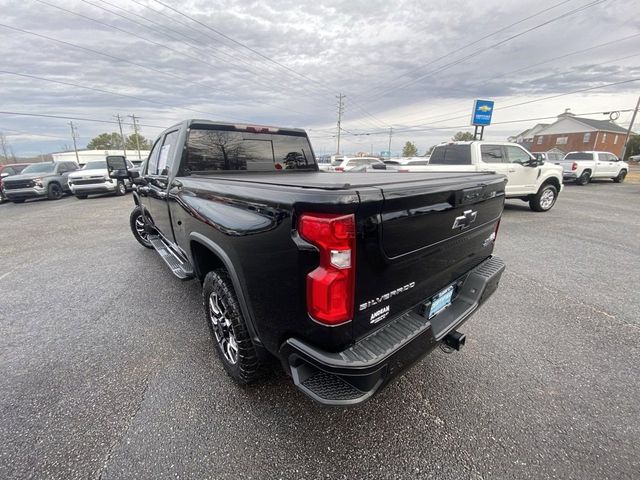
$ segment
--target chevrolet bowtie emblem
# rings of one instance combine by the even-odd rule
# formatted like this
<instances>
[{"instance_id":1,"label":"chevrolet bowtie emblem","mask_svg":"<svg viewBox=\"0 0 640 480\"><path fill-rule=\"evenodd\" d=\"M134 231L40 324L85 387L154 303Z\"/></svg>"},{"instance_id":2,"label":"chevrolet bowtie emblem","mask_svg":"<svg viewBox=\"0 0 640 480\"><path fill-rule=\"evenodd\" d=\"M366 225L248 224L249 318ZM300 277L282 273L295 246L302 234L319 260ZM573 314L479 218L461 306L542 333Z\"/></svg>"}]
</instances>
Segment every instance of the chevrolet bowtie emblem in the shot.
<instances>
[{"instance_id":1,"label":"chevrolet bowtie emblem","mask_svg":"<svg viewBox=\"0 0 640 480\"><path fill-rule=\"evenodd\" d=\"M487 105L483 105L479 107L478 106L478 110L485 113L491 111L491 107L490 107Z\"/></svg>"},{"instance_id":2,"label":"chevrolet bowtie emblem","mask_svg":"<svg viewBox=\"0 0 640 480\"><path fill-rule=\"evenodd\" d=\"M475 221L477 216L477 211L467 210L463 212L463 215L456 217L452 227L454 230L459 228L464 229L470 226Z\"/></svg>"}]
</instances>

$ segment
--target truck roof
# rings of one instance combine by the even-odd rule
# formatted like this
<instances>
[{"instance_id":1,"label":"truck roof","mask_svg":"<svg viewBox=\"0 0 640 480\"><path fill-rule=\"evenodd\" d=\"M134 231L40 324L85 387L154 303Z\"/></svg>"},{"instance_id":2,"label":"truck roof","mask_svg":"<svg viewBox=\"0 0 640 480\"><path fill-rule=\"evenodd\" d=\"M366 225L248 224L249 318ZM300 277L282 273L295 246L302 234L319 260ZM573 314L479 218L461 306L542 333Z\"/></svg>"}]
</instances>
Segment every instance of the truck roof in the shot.
<instances>
[{"instance_id":1,"label":"truck roof","mask_svg":"<svg viewBox=\"0 0 640 480\"><path fill-rule=\"evenodd\" d=\"M286 127L281 127L239 122L228 122L214 121L203 119L188 119L173 125L164 131L174 129L177 127L196 128L200 127L211 128L219 127L225 130L233 130L246 131L248 130L261 132L280 133L293 133L299 135L303 134L306 135L305 129Z\"/></svg>"}]
</instances>

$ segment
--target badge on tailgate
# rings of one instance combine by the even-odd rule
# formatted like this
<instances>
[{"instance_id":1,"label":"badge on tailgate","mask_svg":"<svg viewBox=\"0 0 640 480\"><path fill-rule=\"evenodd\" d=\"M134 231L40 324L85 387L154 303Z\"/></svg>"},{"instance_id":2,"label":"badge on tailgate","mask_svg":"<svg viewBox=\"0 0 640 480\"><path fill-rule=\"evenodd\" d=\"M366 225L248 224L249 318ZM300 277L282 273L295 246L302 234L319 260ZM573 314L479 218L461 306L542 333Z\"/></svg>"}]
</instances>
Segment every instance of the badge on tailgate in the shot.
<instances>
[{"instance_id":1,"label":"badge on tailgate","mask_svg":"<svg viewBox=\"0 0 640 480\"><path fill-rule=\"evenodd\" d=\"M456 217L453 224L452 229L464 229L470 226L476 220L477 216L477 212L472 210L467 210L463 212L463 215Z\"/></svg>"}]
</instances>

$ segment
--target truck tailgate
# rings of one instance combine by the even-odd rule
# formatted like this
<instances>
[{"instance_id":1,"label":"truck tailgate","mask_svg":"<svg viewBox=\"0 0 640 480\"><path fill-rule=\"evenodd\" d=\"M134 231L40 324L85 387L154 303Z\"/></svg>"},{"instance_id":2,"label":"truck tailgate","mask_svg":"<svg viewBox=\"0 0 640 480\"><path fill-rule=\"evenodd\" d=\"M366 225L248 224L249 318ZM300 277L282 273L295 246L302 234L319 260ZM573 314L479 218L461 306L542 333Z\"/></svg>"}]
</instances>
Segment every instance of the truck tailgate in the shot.
<instances>
[{"instance_id":1,"label":"truck tailgate","mask_svg":"<svg viewBox=\"0 0 640 480\"><path fill-rule=\"evenodd\" d=\"M383 198L377 209L378 213L364 219L364 233L357 252L354 324L354 337L358 339L395 317L426 301L447 287L454 285L465 273L492 254L494 234L504 206L505 177L499 175L482 173L455 173L433 182L392 183L380 186Z\"/></svg>"}]
</instances>

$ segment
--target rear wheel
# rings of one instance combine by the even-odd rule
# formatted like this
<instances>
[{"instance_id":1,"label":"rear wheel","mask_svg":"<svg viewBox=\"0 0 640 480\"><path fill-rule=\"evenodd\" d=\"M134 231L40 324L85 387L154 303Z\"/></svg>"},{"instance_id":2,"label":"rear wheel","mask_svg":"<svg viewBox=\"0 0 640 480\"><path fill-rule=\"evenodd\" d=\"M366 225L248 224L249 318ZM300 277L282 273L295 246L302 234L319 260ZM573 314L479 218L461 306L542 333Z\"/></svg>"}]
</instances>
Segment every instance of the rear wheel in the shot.
<instances>
[{"instance_id":1,"label":"rear wheel","mask_svg":"<svg viewBox=\"0 0 640 480\"><path fill-rule=\"evenodd\" d=\"M206 274L203 284L203 303L212 338L219 357L227 373L237 382L241 384L247 384L253 382L263 376L264 370L259 360L244 319L230 278L225 269L217 269Z\"/></svg>"},{"instance_id":2,"label":"rear wheel","mask_svg":"<svg viewBox=\"0 0 640 480\"><path fill-rule=\"evenodd\" d=\"M613 181L616 183L620 183L624 182L625 178L626 178L627 172L626 170L621 170L617 176L613 178Z\"/></svg>"},{"instance_id":3,"label":"rear wheel","mask_svg":"<svg viewBox=\"0 0 640 480\"><path fill-rule=\"evenodd\" d=\"M533 211L540 212L544 212L550 210L554 205L557 199L558 192L556 186L549 184L547 184L542 186L536 194L532 196L529 202L530 207Z\"/></svg>"},{"instance_id":4,"label":"rear wheel","mask_svg":"<svg viewBox=\"0 0 640 480\"><path fill-rule=\"evenodd\" d=\"M130 227L133 234L137 241L142 245L147 248L151 249L153 248L152 244L148 241L148 234L146 230L146 225L145 218L143 214L142 207L136 206L130 215Z\"/></svg>"},{"instance_id":5,"label":"rear wheel","mask_svg":"<svg viewBox=\"0 0 640 480\"><path fill-rule=\"evenodd\" d=\"M55 183L50 183L47 192L47 198L50 200L56 200L60 199L63 195L63 191L62 188L59 184Z\"/></svg>"},{"instance_id":6,"label":"rear wheel","mask_svg":"<svg viewBox=\"0 0 640 480\"><path fill-rule=\"evenodd\" d=\"M116 189L116 194L117 196L121 196L126 194L126 187L123 181L122 180L118 180L117 182Z\"/></svg>"},{"instance_id":7,"label":"rear wheel","mask_svg":"<svg viewBox=\"0 0 640 480\"><path fill-rule=\"evenodd\" d=\"M576 179L576 184L583 186L589 183L591 175L589 171L584 171L581 175L581 176Z\"/></svg>"}]
</instances>

